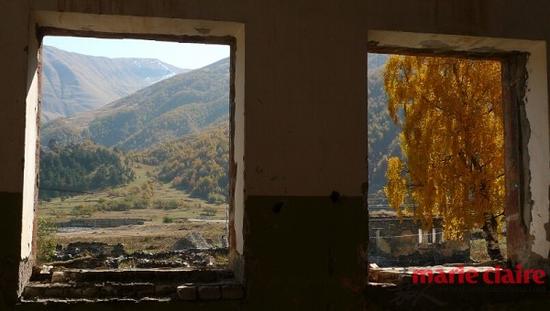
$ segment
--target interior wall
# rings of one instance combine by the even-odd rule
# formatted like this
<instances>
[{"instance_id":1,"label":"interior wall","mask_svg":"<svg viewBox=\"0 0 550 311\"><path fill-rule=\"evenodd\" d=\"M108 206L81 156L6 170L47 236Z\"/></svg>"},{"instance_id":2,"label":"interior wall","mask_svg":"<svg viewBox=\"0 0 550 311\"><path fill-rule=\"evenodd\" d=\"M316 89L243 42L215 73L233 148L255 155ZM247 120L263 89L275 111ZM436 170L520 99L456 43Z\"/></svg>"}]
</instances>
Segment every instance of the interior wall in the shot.
<instances>
[{"instance_id":1,"label":"interior wall","mask_svg":"<svg viewBox=\"0 0 550 311\"><path fill-rule=\"evenodd\" d=\"M0 235L2 243L0 254L0 309L5 309L5 305L11 302L18 291L19 269L21 254L21 240L24 156L25 126L26 109L25 104L28 83L27 74L27 66L28 56L25 49L28 38L28 18L29 6L28 2L2 1L0 5L0 12L2 12L2 25L0 29L0 50L2 54L2 74L0 78L0 92L2 96L0 103L0 140L1 144L0 153L0 198L2 213L0 224ZM13 32L14 28L20 31Z\"/></svg>"},{"instance_id":2,"label":"interior wall","mask_svg":"<svg viewBox=\"0 0 550 311\"><path fill-rule=\"evenodd\" d=\"M37 174L38 170L37 151L39 147L38 133L39 115L39 89L40 83L38 73L38 52L37 54L38 44L34 28L29 28L28 42L27 47L27 94L25 102L26 107L25 116L25 128L24 152L23 169L23 198L21 252L21 259L25 259L31 257L35 199L37 194L35 190L38 178Z\"/></svg>"},{"instance_id":3,"label":"interior wall","mask_svg":"<svg viewBox=\"0 0 550 311\"><path fill-rule=\"evenodd\" d=\"M236 133L242 133L242 140L236 142L244 152L235 156L241 164L237 171L242 177L243 192L235 198L243 201L245 209L235 216L243 225L241 250L245 260L246 299L242 309L278 310L292 304L303 309L359 309L363 300L362 290L366 278L363 254L368 235L361 195L366 176L366 93L363 80L366 75L366 29L364 19L359 16L365 5L358 3L336 3L332 1L298 2L272 0L260 3L245 1L86 1L29 1L31 8L20 8L16 16L35 16L43 27L51 20L60 25L80 24L81 29L96 29L98 14L104 23L105 31L112 31L115 24L119 32L134 32L138 29L153 29L159 25L166 27L163 21L139 21L123 23L119 16L150 16L188 20L208 25L208 21L223 21L245 24L246 47L237 47L246 54L241 78L247 87L240 96L246 105L240 110L246 114L243 122L237 122ZM16 55L29 43L22 40L18 43L6 45L5 53ZM6 295L12 300L16 291L13 282L6 282ZM175 34L194 30L188 26L172 28ZM26 74L17 66L16 75L26 79ZM20 159L26 157L23 149L13 155ZM21 229L12 230L20 235L13 240L21 241ZM1 267L7 271L15 267L13 263ZM340 198L328 198L333 192L341 194ZM23 135L22 124L14 128ZM1 26L14 27L7 20ZM13 90L0 86L1 90L7 93ZM20 92L19 97L24 100L26 92ZM22 209L20 202L13 210ZM325 230L334 225L338 230ZM326 23L336 19L339 23ZM35 131L27 125L27 131Z\"/></svg>"},{"instance_id":4,"label":"interior wall","mask_svg":"<svg viewBox=\"0 0 550 311\"><path fill-rule=\"evenodd\" d=\"M530 138L528 144L530 176L529 181L532 201L530 234L533 240L531 251L538 256L537 261L541 260L550 265L550 212L550 157L549 120L548 89L547 53L546 42L543 42L531 51L527 64L528 78L525 107L528 121L530 126Z\"/></svg>"},{"instance_id":5,"label":"interior wall","mask_svg":"<svg viewBox=\"0 0 550 311\"><path fill-rule=\"evenodd\" d=\"M361 1L301 0L233 0L98 0L5 0L0 2L0 65L3 70L0 76L0 144L0 202L5 213L0 220L0 232L5 241L0 257L0 309L11 310L17 295L21 254L21 238L25 142L29 19L34 11L72 12L103 15L146 16L235 22L244 24L246 34L245 89L245 117L243 142L246 158L241 166L243 177L243 233L247 297L244 302L193 304L185 308L207 310L361 310L364 300L366 244L368 240L367 219L361 195L366 178L367 95L366 90L368 29L542 40L547 42L550 38L547 22L550 4L545 1L457 0L375 0ZM548 128L536 126L536 134L541 142L548 142ZM117 303L104 303L103 310L121 310ZM151 305L127 304L128 309L148 309ZM162 309L182 309L178 305L154 307ZM536 254L545 252L548 244L542 243ZM79 308L92 311L97 306L89 305ZM330 198L331 192L337 192L343 196ZM549 205L540 200L541 211ZM543 223L533 233L540 234Z\"/></svg>"}]
</instances>

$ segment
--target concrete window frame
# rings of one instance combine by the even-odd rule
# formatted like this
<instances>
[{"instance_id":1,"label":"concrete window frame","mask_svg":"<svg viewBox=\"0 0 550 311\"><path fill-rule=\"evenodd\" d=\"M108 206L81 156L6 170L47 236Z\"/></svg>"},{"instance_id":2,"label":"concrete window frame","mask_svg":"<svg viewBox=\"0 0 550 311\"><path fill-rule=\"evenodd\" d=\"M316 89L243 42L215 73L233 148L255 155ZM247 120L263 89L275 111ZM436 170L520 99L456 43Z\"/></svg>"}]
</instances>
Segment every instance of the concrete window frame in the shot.
<instances>
[{"instance_id":1,"label":"concrete window frame","mask_svg":"<svg viewBox=\"0 0 550 311\"><path fill-rule=\"evenodd\" d=\"M550 250L550 242L547 238L545 227L549 225L548 193L550 153L550 146L548 141L549 121L547 63L546 45L545 41L435 34L377 30L369 30L368 35L368 52L390 54L436 56L452 56L465 58L495 60L500 61L502 65L502 73L505 132L505 161L506 189L505 208L508 259L511 263L547 268L545 262Z\"/></svg>"},{"instance_id":2,"label":"concrete window frame","mask_svg":"<svg viewBox=\"0 0 550 311\"><path fill-rule=\"evenodd\" d=\"M102 15L67 12L35 11L31 13L30 35L28 50L25 144L24 173L21 242L21 257L19 285L19 294L29 281L35 260L37 226L35 214L37 208L38 180L40 105L41 45L43 37L47 35L57 35L108 38L120 38L149 39L187 43L199 43L222 44L230 46L230 157L229 166L230 188L229 221L229 267L234 273L236 281L243 282L243 252L244 248L243 231L244 203L244 149L245 121L244 117L245 33L244 24L237 22L183 19L156 17Z\"/></svg>"}]
</instances>

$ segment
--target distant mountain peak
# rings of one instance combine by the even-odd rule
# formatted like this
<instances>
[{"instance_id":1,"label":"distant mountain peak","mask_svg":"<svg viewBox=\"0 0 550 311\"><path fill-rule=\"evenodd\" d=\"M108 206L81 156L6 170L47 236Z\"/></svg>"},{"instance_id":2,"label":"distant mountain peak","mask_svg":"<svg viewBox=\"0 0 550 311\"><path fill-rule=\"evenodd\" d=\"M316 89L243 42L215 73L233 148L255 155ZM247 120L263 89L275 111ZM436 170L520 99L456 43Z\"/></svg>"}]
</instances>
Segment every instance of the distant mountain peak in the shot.
<instances>
[{"instance_id":1,"label":"distant mountain peak","mask_svg":"<svg viewBox=\"0 0 550 311\"><path fill-rule=\"evenodd\" d=\"M190 70L182 69L153 58L111 58L100 56L93 56L67 51L51 46L43 46L43 82L42 121L48 121L60 117L72 116L77 113L93 110L162 80Z\"/></svg>"}]
</instances>

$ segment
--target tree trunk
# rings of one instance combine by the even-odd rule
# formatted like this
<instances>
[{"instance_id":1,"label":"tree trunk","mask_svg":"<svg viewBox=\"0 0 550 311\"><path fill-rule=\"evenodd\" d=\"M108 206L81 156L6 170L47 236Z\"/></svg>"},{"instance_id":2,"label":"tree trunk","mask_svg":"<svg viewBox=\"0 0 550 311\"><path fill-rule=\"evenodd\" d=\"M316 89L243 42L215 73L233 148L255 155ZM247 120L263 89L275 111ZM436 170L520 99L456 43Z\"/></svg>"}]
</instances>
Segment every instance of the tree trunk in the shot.
<instances>
[{"instance_id":1,"label":"tree trunk","mask_svg":"<svg viewBox=\"0 0 550 311\"><path fill-rule=\"evenodd\" d=\"M484 226L482 227L487 248L487 252L491 260L502 260L504 259L501 252L498 242L498 238L497 225L496 217L491 214L487 213L486 212Z\"/></svg>"}]
</instances>

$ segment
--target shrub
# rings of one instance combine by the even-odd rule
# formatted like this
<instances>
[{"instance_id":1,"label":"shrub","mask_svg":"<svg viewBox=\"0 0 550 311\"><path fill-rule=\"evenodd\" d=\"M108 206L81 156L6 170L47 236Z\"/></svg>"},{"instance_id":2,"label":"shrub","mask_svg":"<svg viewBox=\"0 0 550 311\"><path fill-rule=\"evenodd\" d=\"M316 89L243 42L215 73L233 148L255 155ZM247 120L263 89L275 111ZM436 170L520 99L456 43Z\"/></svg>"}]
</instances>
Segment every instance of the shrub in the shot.
<instances>
[{"instance_id":1,"label":"shrub","mask_svg":"<svg viewBox=\"0 0 550 311\"><path fill-rule=\"evenodd\" d=\"M133 195L129 195L122 199L118 199L106 202L107 203L99 203L98 208L102 210L113 211L127 211L131 209L144 209L148 208L150 204L150 200L143 198L139 198Z\"/></svg>"},{"instance_id":2,"label":"shrub","mask_svg":"<svg viewBox=\"0 0 550 311\"><path fill-rule=\"evenodd\" d=\"M225 203L226 199L226 197L220 194L216 193L209 193L208 196L207 200L209 203L216 204L220 204Z\"/></svg>"},{"instance_id":3,"label":"shrub","mask_svg":"<svg viewBox=\"0 0 550 311\"><path fill-rule=\"evenodd\" d=\"M174 218L173 218L169 216L164 216L163 221L163 223L172 223L174 222Z\"/></svg>"},{"instance_id":4,"label":"shrub","mask_svg":"<svg viewBox=\"0 0 550 311\"><path fill-rule=\"evenodd\" d=\"M52 222L44 218L38 218L38 226L37 233L40 238L38 240L38 260L41 262L47 262L52 260L55 254L56 244L55 236L56 228L55 223Z\"/></svg>"},{"instance_id":5,"label":"shrub","mask_svg":"<svg viewBox=\"0 0 550 311\"><path fill-rule=\"evenodd\" d=\"M177 209L180 205L177 200L156 200L153 204L154 207L158 209L162 209L166 210Z\"/></svg>"},{"instance_id":6,"label":"shrub","mask_svg":"<svg viewBox=\"0 0 550 311\"><path fill-rule=\"evenodd\" d=\"M105 204L104 209L104 210L111 211L127 211L131 209L134 203L127 199L123 199L121 200L114 200Z\"/></svg>"},{"instance_id":7,"label":"shrub","mask_svg":"<svg viewBox=\"0 0 550 311\"><path fill-rule=\"evenodd\" d=\"M206 207L201 213L201 215L206 216L215 216L217 212L215 208L210 207Z\"/></svg>"},{"instance_id":8,"label":"shrub","mask_svg":"<svg viewBox=\"0 0 550 311\"><path fill-rule=\"evenodd\" d=\"M164 209L169 209L167 210L173 209L177 209L179 206L178 202L175 200L170 200L166 202Z\"/></svg>"},{"instance_id":9,"label":"shrub","mask_svg":"<svg viewBox=\"0 0 550 311\"><path fill-rule=\"evenodd\" d=\"M148 208L149 204L150 204L150 200L144 199L135 199L133 203L133 208L136 209L144 209Z\"/></svg>"},{"instance_id":10,"label":"shrub","mask_svg":"<svg viewBox=\"0 0 550 311\"><path fill-rule=\"evenodd\" d=\"M98 207L97 206L85 205L80 205L73 207L71 213L72 216L91 216L94 212L98 211Z\"/></svg>"}]
</instances>

